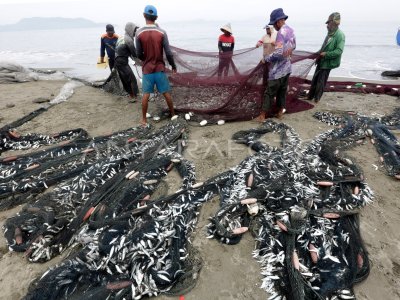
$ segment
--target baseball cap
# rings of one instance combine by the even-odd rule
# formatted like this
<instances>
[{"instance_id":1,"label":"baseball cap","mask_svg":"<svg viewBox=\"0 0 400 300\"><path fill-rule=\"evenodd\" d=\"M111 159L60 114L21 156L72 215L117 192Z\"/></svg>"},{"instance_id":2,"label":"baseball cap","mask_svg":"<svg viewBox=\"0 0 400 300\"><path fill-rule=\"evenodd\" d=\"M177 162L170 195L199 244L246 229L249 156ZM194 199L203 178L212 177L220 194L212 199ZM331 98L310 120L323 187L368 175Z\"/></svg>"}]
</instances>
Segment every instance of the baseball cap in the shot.
<instances>
[{"instance_id":1,"label":"baseball cap","mask_svg":"<svg viewBox=\"0 0 400 300\"><path fill-rule=\"evenodd\" d=\"M144 10L144 13L148 15L155 16L157 16L157 9L152 5L147 5Z\"/></svg>"},{"instance_id":2,"label":"baseball cap","mask_svg":"<svg viewBox=\"0 0 400 300\"><path fill-rule=\"evenodd\" d=\"M114 30L114 26L110 24L107 24L106 27L106 32L116 32Z\"/></svg>"}]
</instances>

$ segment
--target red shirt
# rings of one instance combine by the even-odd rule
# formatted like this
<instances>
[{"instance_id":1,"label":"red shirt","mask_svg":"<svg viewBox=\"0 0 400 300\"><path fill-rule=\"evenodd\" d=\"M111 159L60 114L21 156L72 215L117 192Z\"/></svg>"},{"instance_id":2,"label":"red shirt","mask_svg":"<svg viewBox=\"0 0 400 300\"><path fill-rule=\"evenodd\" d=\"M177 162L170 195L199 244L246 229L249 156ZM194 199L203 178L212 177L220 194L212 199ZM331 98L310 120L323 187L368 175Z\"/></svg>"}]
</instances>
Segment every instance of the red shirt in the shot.
<instances>
[{"instance_id":1,"label":"red shirt","mask_svg":"<svg viewBox=\"0 0 400 300\"><path fill-rule=\"evenodd\" d=\"M167 34L164 30L154 25L146 25L138 30L136 33L136 50L138 58L143 61L143 74L148 74L165 71L165 63L163 57L164 50L168 60L172 67L176 67L173 61L173 56L171 51L169 45Z\"/></svg>"},{"instance_id":2,"label":"red shirt","mask_svg":"<svg viewBox=\"0 0 400 300\"><path fill-rule=\"evenodd\" d=\"M220 51L225 52L233 51L234 49L234 37L231 35L228 36L224 34L223 34L219 36L218 43L218 47Z\"/></svg>"}]
</instances>

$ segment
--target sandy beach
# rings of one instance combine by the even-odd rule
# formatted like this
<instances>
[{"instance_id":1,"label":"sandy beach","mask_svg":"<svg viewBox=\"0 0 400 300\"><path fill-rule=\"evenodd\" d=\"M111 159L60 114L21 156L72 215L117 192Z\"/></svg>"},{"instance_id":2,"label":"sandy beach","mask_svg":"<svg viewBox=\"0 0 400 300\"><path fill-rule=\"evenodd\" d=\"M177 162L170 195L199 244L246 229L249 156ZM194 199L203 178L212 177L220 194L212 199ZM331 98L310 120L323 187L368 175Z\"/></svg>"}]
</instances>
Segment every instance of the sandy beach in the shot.
<instances>
[{"instance_id":1,"label":"sandy beach","mask_svg":"<svg viewBox=\"0 0 400 300\"><path fill-rule=\"evenodd\" d=\"M348 152L363 169L367 182L375 193L374 203L361 210L361 233L368 251L371 264L371 272L366 280L355 286L357 298L362 300L389 299L400 299L400 205L400 181L388 176L373 145L368 142ZM260 289L261 281L260 266L252 257L254 241L251 235L247 233L238 245L230 246L206 238L207 219L215 213L220 203L215 199L203 206L197 229L192 238L194 245L199 249L204 262L197 285L191 292L185 295L185 299L268 299L266 292ZM115 96L85 85L76 89L72 97L65 102L54 106L31 121L17 129L22 133L31 132L49 134L68 129L85 128L92 137L139 125L141 103L130 103L126 97ZM231 141L232 134L240 130L257 127L253 122L234 122L222 126L190 127L189 147L184 155L195 163L198 181L203 181L212 176L233 167L249 155L248 149ZM311 110L285 116L282 121L293 127L304 141L309 140L332 127L313 119L312 114L317 111L342 111L353 110L365 115L380 114L387 114L400 105L400 100L394 97L383 95L340 93L326 93L319 104ZM29 263L21 253L9 252L4 235L0 234L0 299L20 299L26 294L29 284L49 268L60 262L67 253L44 264ZM65 81L37 81L17 84L0 84L0 127L12 122L43 105L31 102L37 98L42 97L51 99L58 94ZM20 210L21 206L0 213L0 225ZM272 144L278 142L271 134L265 139ZM174 172L166 180L174 186ZM155 110L155 104L151 101L149 111ZM2 154L6 157L14 153L10 151ZM164 124L164 121L154 125L158 127ZM158 299L171 299L161 295Z\"/></svg>"}]
</instances>

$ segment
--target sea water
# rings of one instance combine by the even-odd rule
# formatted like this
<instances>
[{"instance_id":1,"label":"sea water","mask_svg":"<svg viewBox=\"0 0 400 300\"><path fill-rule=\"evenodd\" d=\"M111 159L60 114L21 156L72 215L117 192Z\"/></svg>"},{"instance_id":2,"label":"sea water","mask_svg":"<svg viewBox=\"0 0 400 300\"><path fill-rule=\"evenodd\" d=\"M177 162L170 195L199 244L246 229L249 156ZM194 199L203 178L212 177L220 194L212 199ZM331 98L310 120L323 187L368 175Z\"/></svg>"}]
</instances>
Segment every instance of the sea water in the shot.
<instances>
[{"instance_id":1,"label":"sea water","mask_svg":"<svg viewBox=\"0 0 400 300\"><path fill-rule=\"evenodd\" d=\"M19 63L28 68L61 69L69 76L75 76L91 80L100 80L106 78L110 70L96 68L97 60L100 54L100 36L104 31L103 27L97 28L67 29L58 30L56 29L28 31L0 32L0 61L10 61ZM339 77L378 80L385 80L380 75L383 70L400 70L400 48L396 43L396 36L399 24L391 23L378 23L368 24L343 22L341 28L346 36L346 43L341 66L331 72L331 76ZM167 31L170 44L182 48L193 51L217 51L217 39L221 33L219 29L224 22L198 21L188 22L172 22L163 24L161 21L159 25ZM294 29L297 39L297 49L315 52L319 50L326 34L326 27L325 23L309 22L297 22L289 19L287 23ZM253 47L265 32L263 28L265 24L256 19L247 21L231 22L235 41L235 49L239 49ZM116 33L123 34L124 25L116 25Z\"/></svg>"}]
</instances>

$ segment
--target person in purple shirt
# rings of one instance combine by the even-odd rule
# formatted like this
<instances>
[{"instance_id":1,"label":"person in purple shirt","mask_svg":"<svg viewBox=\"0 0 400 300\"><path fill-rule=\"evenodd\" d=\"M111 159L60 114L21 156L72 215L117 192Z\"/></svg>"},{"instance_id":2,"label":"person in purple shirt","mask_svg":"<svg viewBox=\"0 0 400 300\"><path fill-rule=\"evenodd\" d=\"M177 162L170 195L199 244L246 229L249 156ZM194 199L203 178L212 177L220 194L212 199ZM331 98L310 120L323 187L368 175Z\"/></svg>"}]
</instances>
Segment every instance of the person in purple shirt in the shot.
<instances>
[{"instance_id":1,"label":"person in purple shirt","mask_svg":"<svg viewBox=\"0 0 400 300\"><path fill-rule=\"evenodd\" d=\"M274 52L264 57L265 62L270 64L268 82L264 97L261 114L256 119L257 121L264 122L267 116L267 113L271 110L275 97L278 110L277 118L281 119L286 110L285 108L286 102L286 96L291 68L291 53L296 47L296 41L293 29L287 25L286 26L287 15L285 15L282 8L278 8L271 12L269 25L273 25L276 30L278 31L276 39Z\"/></svg>"}]
</instances>

